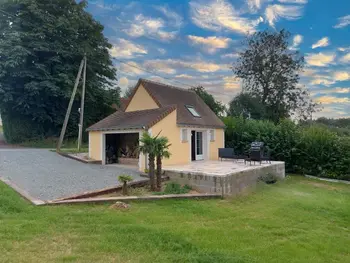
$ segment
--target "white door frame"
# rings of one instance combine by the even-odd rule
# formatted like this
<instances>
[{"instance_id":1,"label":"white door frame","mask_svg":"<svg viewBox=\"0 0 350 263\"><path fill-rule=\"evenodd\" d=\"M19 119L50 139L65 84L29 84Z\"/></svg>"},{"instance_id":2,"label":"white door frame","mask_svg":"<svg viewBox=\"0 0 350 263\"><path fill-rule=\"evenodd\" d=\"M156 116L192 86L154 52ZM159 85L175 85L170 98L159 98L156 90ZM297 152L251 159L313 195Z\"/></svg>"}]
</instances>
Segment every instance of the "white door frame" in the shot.
<instances>
[{"instance_id":1,"label":"white door frame","mask_svg":"<svg viewBox=\"0 0 350 263\"><path fill-rule=\"evenodd\" d=\"M202 131L195 131L195 157L196 161L200 160L204 160L204 132ZM199 132L201 135L201 147L202 153L200 154L199 155L197 151L198 149L198 136Z\"/></svg>"},{"instance_id":2,"label":"white door frame","mask_svg":"<svg viewBox=\"0 0 350 263\"><path fill-rule=\"evenodd\" d=\"M188 131L189 129L189 134L193 134L190 132L195 131L195 137L197 134L197 132L202 132L202 146L203 154L201 159L197 159L197 148L195 144L196 157L194 161L201 160L209 160L209 156L210 138L210 132L209 134L210 129L202 128L194 128L196 127L190 128L189 126ZM189 142L190 148L189 146L190 159L191 163L193 161L191 157L192 155L192 139L190 138ZM195 143L197 143L197 140L195 140Z\"/></svg>"}]
</instances>

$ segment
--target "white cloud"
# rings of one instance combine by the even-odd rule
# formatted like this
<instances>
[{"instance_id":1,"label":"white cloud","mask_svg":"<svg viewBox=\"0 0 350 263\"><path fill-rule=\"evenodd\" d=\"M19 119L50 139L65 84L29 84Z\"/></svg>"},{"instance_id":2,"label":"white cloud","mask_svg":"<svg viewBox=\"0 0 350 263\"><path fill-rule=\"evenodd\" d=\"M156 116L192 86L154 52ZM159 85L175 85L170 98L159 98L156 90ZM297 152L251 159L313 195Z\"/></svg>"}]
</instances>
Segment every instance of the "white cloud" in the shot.
<instances>
[{"instance_id":1,"label":"white cloud","mask_svg":"<svg viewBox=\"0 0 350 263\"><path fill-rule=\"evenodd\" d=\"M277 0L281 3L294 4L307 4L308 0Z\"/></svg>"},{"instance_id":2,"label":"white cloud","mask_svg":"<svg viewBox=\"0 0 350 263\"><path fill-rule=\"evenodd\" d=\"M342 103L346 103L350 102L349 98L342 98L331 96L322 96L318 98L317 97L316 101L321 103L324 104L329 104Z\"/></svg>"},{"instance_id":3,"label":"white cloud","mask_svg":"<svg viewBox=\"0 0 350 263\"><path fill-rule=\"evenodd\" d=\"M347 54L343 56L340 60L341 62L346 63L350 63L350 53L347 53Z\"/></svg>"},{"instance_id":4,"label":"white cloud","mask_svg":"<svg viewBox=\"0 0 350 263\"><path fill-rule=\"evenodd\" d=\"M325 47L330 45L330 42L328 37L323 37L323 38L319 40L314 44L312 45L312 49L318 48L321 47Z\"/></svg>"},{"instance_id":5,"label":"white cloud","mask_svg":"<svg viewBox=\"0 0 350 263\"><path fill-rule=\"evenodd\" d=\"M129 82L127 78L125 77L121 77L118 81L120 87L123 88L127 87Z\"/></svg>"},{"instance_id":6,"label":"white cloud","mask_svg":"<svg viewBox=\"0 0 350 263\"><path fill-rule=\"evenodd\" d=\"M158 48L158 52L163 55L166 53L166 50L162 48Z\"/></svg>"},{"instance_id":7,"label":"white cloud","mask_svg":"<svg viewBox=\"0 0 350 263\"><path fill-rule=\"evenodd\" d=\"M182 74L174 76L177 78L186 79L193 79L194 77L190 75L185 74Z\"/></svg>"},{"instance_id":8,"label":"white cloud","mask_svg":"<svg viewBox=\"0 0 350 263\"><path fill-rule=\"evenodd\" d=\"M316 66L321 67L326 66L334 62L336 56L335 55L335 54L313 53L315 54L307 54L305 57L306 63L312 66Z\"/></svg>"},{"instance_id":9,"label":"white cloud","mask_svg":"<svg viewBox=\"0 0 350 263\"><path fill-rule=\"evenodd\" d=\"M267 0L246 0L249 8L252 12L254 12L258 10L262 7L262 3Z\"/></svg>"},{"instance_id":10,"label":"white cloud","mask_svg":"<svg viewBox=\"0 0 350 263\"><path fill-rule=\"evenodd\" d=\"M300 74L303 76L308 77L315 76L315 75L317 71L313 69L309 68L307 68Z\"/></svg>"},{"instance_id":11,"label":"white cloud","mask_svg":"<svg viewBox=\"0 0 350 263\"><path fill-rule=\"evenodd\" d=\"M177 27L181 27L183 24L183 17L177 13L173 11L171 11L168 7L164 6L156 6L155 9L156 9L162 13L169 19L172 21L173 25L173 26Z\"/></svg>"},{"instance_id":12,"label":"white cloud","mask_svg":"<svg viewBox=\"0 0 350 263\"><path fill-rule=\"evenodd\" d=\"M270 25L270 26L274 27L275 23L276 22L281 18L283 18L289 20L294 20L299 19L302 15L303 10L301 6L285 5L273 4L275 5L270 5L266 8L265 13L266 20L267 20Z\"/></svg>"},{"instance_id":13,"label":"white cloud","mask_svg":"<svg viewBox=\"0 0 350 263\"><path fill-rule=\"evenodd\" d=\"M297 50L299 45L303 42L303 36L299 34L298 34L294 36L293 39L293 43L290 49L295 50Z\"/></svg>"},{"instance_id":14,"label":"white cloud","mask_svg":"<svg viewBox=\"0 0 350 263\"><path fill-rule=\"evenodd\" d=\"M118 43L111 48L110 51L111 56L117 58L133 58L133 57L142 55L147 54L147 51L143 46L134 44L130 41L120 38L122 39L117 40Z\"/></svg>"},{"instance_id":15,"label":"white cloud","mask_svg":"<svg viewBox=\"0 0 350 263\"><path fill-rule=\"evenodd\" d=\"M349 73L345 71L337 71L333 73L333 76L336 81L345 81L350 80L350 73Z\"/></svg>"},{"instance_id":16,"label":"white cloud","mask_svg":"<svg viewBox=\"0 0 350 263\"><path fill-rule=\"evenodd\" d=\"M191 35L187 36L192 44L193 45L198 45L202 47L202 49L211 54L216 52L219 49L223 49L228 48L229 44L230 44L231 40L230 38L222 38L214 36L210 37L203 37Z\"/></svg>"},{"instance_id":17,"label":"white cloud","mask_svg":"<svg viewBox=\"0 0 350 263\"><path fill-rule=\"evenodd\" d=\"M335 81L325 78L316 78L312 80L311 83L313 85L323 85L327 86L331 85L335 83Z\"/></svg>"},{"instance_id":18,"label":"white cloud","mask_svg":"<svg viewBox=\"0 0 350 263\"><path fill-rule=\"evenodd\" d=\"M241 83L239 79L233 76L227 76L223 78L224 80L224 88L227 89L240 89L241 87Z\"/></svg>"},{"instance_id":19,"label":"white cloud","mask_svg":"<svg viewBox=\"0 0 350 263\"><path fill-rule=\"evenodd\" d=\"M350 25L350 15L346 15L346 16L338 18L338 24L337 24L334 26L332 27L337 28L342 28L347 26Z\"/></svg>"},{"instance_id":20,"label":"white cloud","mask_svg":"<svg viewBox=\"0 0 350 263\"><path fill-rule=\"evenodd\" d=\"M227 53L229 54L225 54L221 55L222 60L223 59L228 58L233 58L234 59L239 57L239 54L237 53Z\"/></svg>"},{"instance_id":21,"label":"white cloud","mask_svg":"<svg viewBox=\"0 0 350 263\"><path fill-rule=\"evenodd\" d=\"M341 52L350 51L350 47L339 47L338 50L339 51Z\"/></svg>"},{"instance_id":22,"label":"white cloud","mask_svg":"<svg viewBox=\"0 0 350 263\"><path fill-rule=\"evenodd\" d=\"M127 63L121 63L120 65L120 69L122 72L132 76L137 75L141 75L146 73L144 71L140 69L140 66L136 63L132 61L130 61L126 64Z\"/></svg>"},{"instance_id":23,"label":"white cloud","mask_svg":"<svg viewBox=\"0 0 350 263\"><path fill-rule=\"evenodd\" d=\"M346 93L350 93L350 88L344 87L336 87L332 89L334 90L333 91L336 93L340 93L342 94Z\"/></svg>"},{"instance_id":24,"label":"white cloud","mask_svg":"<svg viewBox=\"0 0 350 263\"><path fill-rule=\"evenodd\" d=\"M193 23L202 28L215 31L219 31L224 29L236 32L241 34L245 34L255 32L258 24L262 22L264 18L260 17L257 19L253 20L243 17L241 17L239 12L235 10L233 6L228 2L224 0L211 0L208 2L196 2L194 1L190 2L190 8L191 16Z\"/></svg>"},{"instance_id":25,"label":"white cloud","mask_svg":"<svg viewBox=\"0 0 350 263\"><path fill-rule=\"evenodd\" d=\"M169 41L175 38L178 32L174 31L165 31L164 29L166 25L164 21L160 18L154 18L146 17L141 14L135 16L133 21L130 22L130 24L129 28L123 30L125 33L132 37L139 37L143 36L164 41Z\"/></svg>"},{"instance_id":26,"label":"white cloud","mask_svg":"<svg viewBox=\"0 0 350 263\"><path fill-rule=\"evenodd\" d=\"M155 60L149 60L144 63L145 67L149 68L150 70L155 69L166 73L170 73L172 74L176 72L176 70L181 70L188 69L200 72L216 72L222 70L229 70L229 65L217 64L210 62L198 60L196 61L187 61L176 59L169 59L163 60L157 59Z\"/></svg>"}]
</instances>

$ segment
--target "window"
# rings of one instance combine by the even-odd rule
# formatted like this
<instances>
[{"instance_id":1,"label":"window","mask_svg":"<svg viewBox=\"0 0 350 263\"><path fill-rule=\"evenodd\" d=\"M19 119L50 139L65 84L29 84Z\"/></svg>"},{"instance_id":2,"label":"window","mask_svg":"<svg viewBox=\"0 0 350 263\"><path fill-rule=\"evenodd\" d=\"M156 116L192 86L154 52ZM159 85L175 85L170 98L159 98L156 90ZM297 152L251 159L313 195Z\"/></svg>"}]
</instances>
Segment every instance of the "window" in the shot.
<instances>
[{"instance_id":1,"label":"window","mask_svg":"<svg viewBox=\"0 0 350 263\"><path fill-rule=\"evenodd\" d=\"M181 141L183 142L187 142L188 140L188 134L187 129L181 129Z\"/></svg>"},{"instance_id":2,"label":"window","mask_svg":"<svg viewBox=\"0 0 350 263\"><path fill-rule=\"evenodd\" d=\"M193 106L186 105L186 107L189 111L194 117L202 117L200 115Z\"/></svg>"},{"instance_id":3,"label":"window","mask_svg":"<svg viewBox=\"0 0 350 263\"><path fill-rule=\"evenodd\" d=\"M209 131L210 137L210 141L213 142L215 141L215 130L211 130Z\"/></svg>"}]
</instances>

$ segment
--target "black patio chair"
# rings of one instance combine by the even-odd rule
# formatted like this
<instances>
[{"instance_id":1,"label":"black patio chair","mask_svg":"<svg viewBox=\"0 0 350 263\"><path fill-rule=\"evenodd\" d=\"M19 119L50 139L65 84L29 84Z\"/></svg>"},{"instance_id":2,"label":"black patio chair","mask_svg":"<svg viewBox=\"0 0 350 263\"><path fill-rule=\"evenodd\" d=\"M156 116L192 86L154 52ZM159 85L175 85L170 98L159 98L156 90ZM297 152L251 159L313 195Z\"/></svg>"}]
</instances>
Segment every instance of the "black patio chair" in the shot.
<instances>
[{"instance_id":1,"label":"black patio chair","mask_svg":"<svg viewBox=\"0 0 350 263\"><path fill-rule=\"evenodd\" d=\"M268 147L266 147L266 150L263 155L261 159L263 160L261 161L266 161L266 162L271 164L271 149Z\"/></svg>"},{"instance_id":2,"label":"black patio chair","mask_svg":"<svg viewBox=\"0 0 350 263\"><path fill-rule=\"evenodd\" d=\"M249 154L249 157L244 159L245 164L247 163L245 162L250 162L250 166L252 161L255 165L255 162L259 162L261 166L262 160L262 155L260 149L252 149Z\"/></svg>"},{"instance_id":3,"label":"black patio chair","mask_svg":"<svg viewBox=\"0 0 350 263\"><path fill-rule=\"evenodd\" d=\"M222 161L222 159L231 159L236 160L241 159L245 159L245 156L235 154L234 148L219 148L218 151L218 155L220 160Z\"/></svg>"}]
</instances>

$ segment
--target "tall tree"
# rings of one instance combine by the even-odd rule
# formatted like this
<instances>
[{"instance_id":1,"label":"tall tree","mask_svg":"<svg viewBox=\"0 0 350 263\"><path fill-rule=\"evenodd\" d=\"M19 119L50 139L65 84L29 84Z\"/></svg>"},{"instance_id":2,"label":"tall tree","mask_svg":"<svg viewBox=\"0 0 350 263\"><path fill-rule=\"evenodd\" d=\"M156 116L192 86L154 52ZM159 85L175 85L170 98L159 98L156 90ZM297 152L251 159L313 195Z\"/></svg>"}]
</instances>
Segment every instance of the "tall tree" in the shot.
<instances>
[{"instance_id":1,"label":"tall tree","mask_svg":"<svg viewBox=\"0 0 350 263\"><path fill-rule=\"evenodd\" d=\"M20 141L33 136L54 136L59 134L80 62L85 52L87 56L87 70L85 124L87 125L100 119L109 113L111 102L106 89L116 77L116 72L111 60L108 50L111 46L103 35L103 26L84 10L88 1L78 3L74 0L5 0L0 3L0 34L0 108L1 114L4 118L4 128L5 136L11 141ZM68 130L75 134L78 120L79 93L74 104Z\"/></svg>"},{"instance_id":2,"label":"tall tree","mask_svg":"<svg viewBox=\"0 0 350 263\"><path fill-rule=\"evenodd\" d=\"M224 104L219 101L215 100L215 98L205 90L202 86L197 86L199 87L194 87L190 89L194 91L203 99L203 100L210 108L216 115L221 116L225 113L226 108L225 108Z\"/></svg>"},{"instance_id":3,"label":"tall tree","mask_svg":"<svg viewBox=\"0 0 350 263\"><path fill-rule=\"evenodd\" d=\"M277 32L264 31L248 36L244 42L245 48L239 55L239 57L232 67L234 74L242 80L244 92L248 93L255 97L260 99L261 103L265 108L267 118L275 122L282 118L286 118L294 115L298 115L302 118L307 118L315 109L315 104L310 98L306 89L298 85L299 77L299 73L303 70L304 62L304 58L299 52L288 49L290 33L284 30Z\"/></svg>"},{"instance_id":4,"label":"tall tree","mask_svg":"<svg viewBox=\"0 0 350 263\"><path fill-rule=\"evenodd\" d=\"M134 91L136 87L134 86L128 86L124 93L123 98L127 98L126 99L130 98Z\"/></svg>"},{"instance_id":5,"label":"tall tree","mask_svg":"<svg viewBox=\"0 0 350 263\"><path fill-rule=\"evenodd\" d=\"M237 117L241 116L244 118L260 119L264 119L265 117L265 108L262 104L260 100L260 98L252 96L251 94L245 93L242 92L232 99L232 100L229 104L228 115Z\"/></svg>"}]
</instances>

